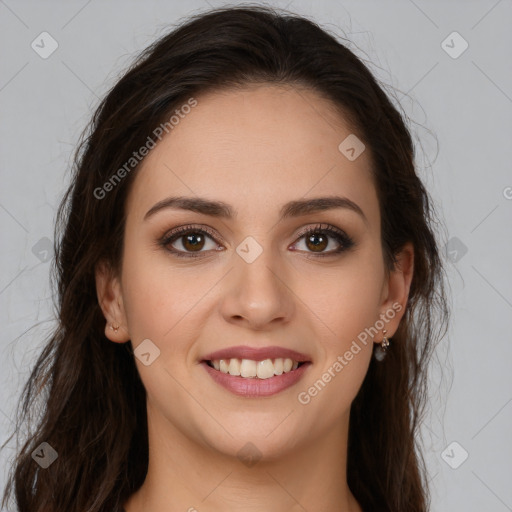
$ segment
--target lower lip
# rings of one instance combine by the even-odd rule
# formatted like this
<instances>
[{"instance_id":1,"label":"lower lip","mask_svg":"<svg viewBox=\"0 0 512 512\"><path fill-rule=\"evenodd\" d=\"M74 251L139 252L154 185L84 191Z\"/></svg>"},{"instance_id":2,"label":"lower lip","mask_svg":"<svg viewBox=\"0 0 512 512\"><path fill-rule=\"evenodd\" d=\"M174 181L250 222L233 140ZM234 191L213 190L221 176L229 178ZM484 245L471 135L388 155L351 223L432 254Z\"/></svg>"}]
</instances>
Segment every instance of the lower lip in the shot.
<instances>
[{"instance_id":1,"label":"lower lip","mask_svg":"<svg viewBox=\"0 0 512 512\"><path fill-rule=\"evenodd\" d=\"M202 361L201 364L215 381L226 389L239 396L248 397L264 397L274 395L290 387L295 384L300 380L311 363L307 362L303 364L295 370L265 379L253 378L246 378L223 373L209 366L206 361Z\"/></svg>"}]
</instances>

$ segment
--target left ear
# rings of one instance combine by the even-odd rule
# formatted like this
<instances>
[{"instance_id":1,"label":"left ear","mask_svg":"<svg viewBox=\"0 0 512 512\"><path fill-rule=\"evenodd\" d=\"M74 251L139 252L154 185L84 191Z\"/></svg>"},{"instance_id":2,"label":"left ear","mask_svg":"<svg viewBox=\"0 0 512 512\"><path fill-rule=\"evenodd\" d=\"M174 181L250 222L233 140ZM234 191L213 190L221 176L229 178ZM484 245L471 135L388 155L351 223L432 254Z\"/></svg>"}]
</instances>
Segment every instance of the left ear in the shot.
<instances>
[{"instance_id":1,"label":"left ear","mask_svg":"<svg viewBox=\"0 0 512 512\"><path fill-rule=\"evenodd\" d=\"M395 257L396 261L395 267L390 272L383 290L381 309L381 315L385 315L389 319L385 327L387 338L392 337L398 328L400 322L405 312L414 270L414 248L411 242L407 242ZM391 317L390 311L396 313Z\"/></svg>"}]
</instances>

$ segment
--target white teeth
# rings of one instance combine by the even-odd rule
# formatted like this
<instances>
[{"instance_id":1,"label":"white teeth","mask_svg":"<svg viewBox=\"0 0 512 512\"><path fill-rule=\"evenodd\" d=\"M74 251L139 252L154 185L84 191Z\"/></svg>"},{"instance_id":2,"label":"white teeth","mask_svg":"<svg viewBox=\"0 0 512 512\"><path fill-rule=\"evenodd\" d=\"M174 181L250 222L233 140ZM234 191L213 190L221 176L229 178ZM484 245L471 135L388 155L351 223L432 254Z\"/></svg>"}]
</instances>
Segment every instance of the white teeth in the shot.
<instances>
[{"instance_id":1,"label":"white teeth","mask_svg":"<svg viewBox=\"0 0 512 512\"><path fill-rule=\"evenodd\" d=\"M274 374L276 375L280 375L283 373L284 369L283 359L281 358L277 358L279 359L275 359L274 364Z\"/></svg>"},{"instance_id":2,"label":"white teeth","mask_svg":"<svg viewBox=\"0 0 512 512\"><path fill-rule=\"evenodd\" d=\"M245 359L232 358L228 360L213 360L211 363L215 369L223 373L248 378L253 378L266 379L292 371L298 368L299 363L289 358L285 358L267 359L260 361Z\"/></svg>"},{"instance_id":3,"label":"white teeth","mask_svg":"<svg viewBox=\"0 0 512 512\"><path fill-rule=\"evenodd\" d=\"M243 377L256 377L257 374L256 363L255 361L246 359L243 359L240 365L240 375ZM230 366L231 369L231 364L233 363L234 359L231 359ZM238 362L237 358L235 360ZM231 370L230 373L231 375Z\"/></svg>"},{"instance_id":4,"label":"white teeth","mask_svg":"<svg viewBox=\"0 0 512 512\"><path fill-rule=\"evenodd\" d=\"M234 375L236 376L241 375L241 364L239 360L235 358L232 358L229 363L229 365L228 370L230 375Z\"/></svg>"},{"instance_id":5,"label":"white teeth","mask_svg":"<svg viewBox=\"0 0 512 512\"><path fill-rule=\"evenodd\" d=\"M265 359L267 360L259 361L256 365L257 377L261 379L266 379L274 376L274 365L271 359Z\"/></svg>"}]
</instances>

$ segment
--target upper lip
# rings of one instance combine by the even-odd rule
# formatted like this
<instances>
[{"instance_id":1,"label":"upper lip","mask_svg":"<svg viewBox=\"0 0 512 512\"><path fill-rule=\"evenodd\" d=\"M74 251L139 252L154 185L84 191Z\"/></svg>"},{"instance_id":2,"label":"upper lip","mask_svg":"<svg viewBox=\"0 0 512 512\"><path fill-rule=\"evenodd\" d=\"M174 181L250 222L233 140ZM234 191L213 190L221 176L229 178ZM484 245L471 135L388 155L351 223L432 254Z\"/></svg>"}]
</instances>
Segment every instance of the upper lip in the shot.
<instances>
[{"instance_id":1,"label":"upper lip","mask_svg":"<svg viewBox=\"0 0 512 512\"><path fill-rule=\"evenodd\" d=\"M206 361L235 358L242 359L248 359L257 361L261 361L266 359L289 358L298 362L309 362L312 360L309 356L291 349L277 346L270 346L257 348L248 346L236 346L218 350L207 355L202 359Z\"/></svg>"}]
</instances>

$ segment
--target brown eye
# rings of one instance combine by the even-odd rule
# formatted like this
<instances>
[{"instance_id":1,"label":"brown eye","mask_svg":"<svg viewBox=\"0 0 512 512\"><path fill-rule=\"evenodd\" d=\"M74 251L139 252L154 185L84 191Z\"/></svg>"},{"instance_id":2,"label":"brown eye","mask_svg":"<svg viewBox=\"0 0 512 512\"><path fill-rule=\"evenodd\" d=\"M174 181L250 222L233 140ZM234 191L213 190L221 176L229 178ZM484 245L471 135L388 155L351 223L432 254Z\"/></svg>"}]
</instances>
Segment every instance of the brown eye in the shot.
<instances>
[{"instance_id":1,"label":"brown eye","mask_svg":"<svg viewBox=\"0 0 512 512\"><path fill-rule=\"evenodd\" d=\"M183 247L187 250L193 251L197 251L201 250L204 246L205 239L203 235L199 233L192 233L179 237L182 238L182 243Z\"/></svg>"},{"instance_id":2,"label":"brown eye","mask_svg":"<svg viewBox=\"0 0 512 512\"><path fill-rule=\"evenodd\" d=\"M321 233L312 233L306 237L306 246L314 252L322 252L328 245L328 237Z\"/></svg>"},{"instance_id":3,"label":"brown eye","mask_svg":"<svg viewBox=\"0 0 512 512\"><path fill-rule=\"evenodd\" d=\"M355 245L353 240L343 231L333 226L327 225L319 225L302 231L299 235L299 240L304 238L304 244L306 248L304 252L320 257L336 255L349 249ZM334 240L334 248L332 245L331 240ZM329 246L331 250L326 250Z\"/></svg>"},{"instance_id":4,"label":"brown eye","mask_svg":"<svg viewBox=\"0 0 512 512\"><path fill-rule=\"evenodd\" d=\"M218 246L216 242L213 234L203 229L186 226L172 231L163 238L160 243L165 249L179 257L197 257L203 255L210 250L218 250ZM208 248L208 241L210 241L210 245Z\"/></svg>"}]
</instances>

